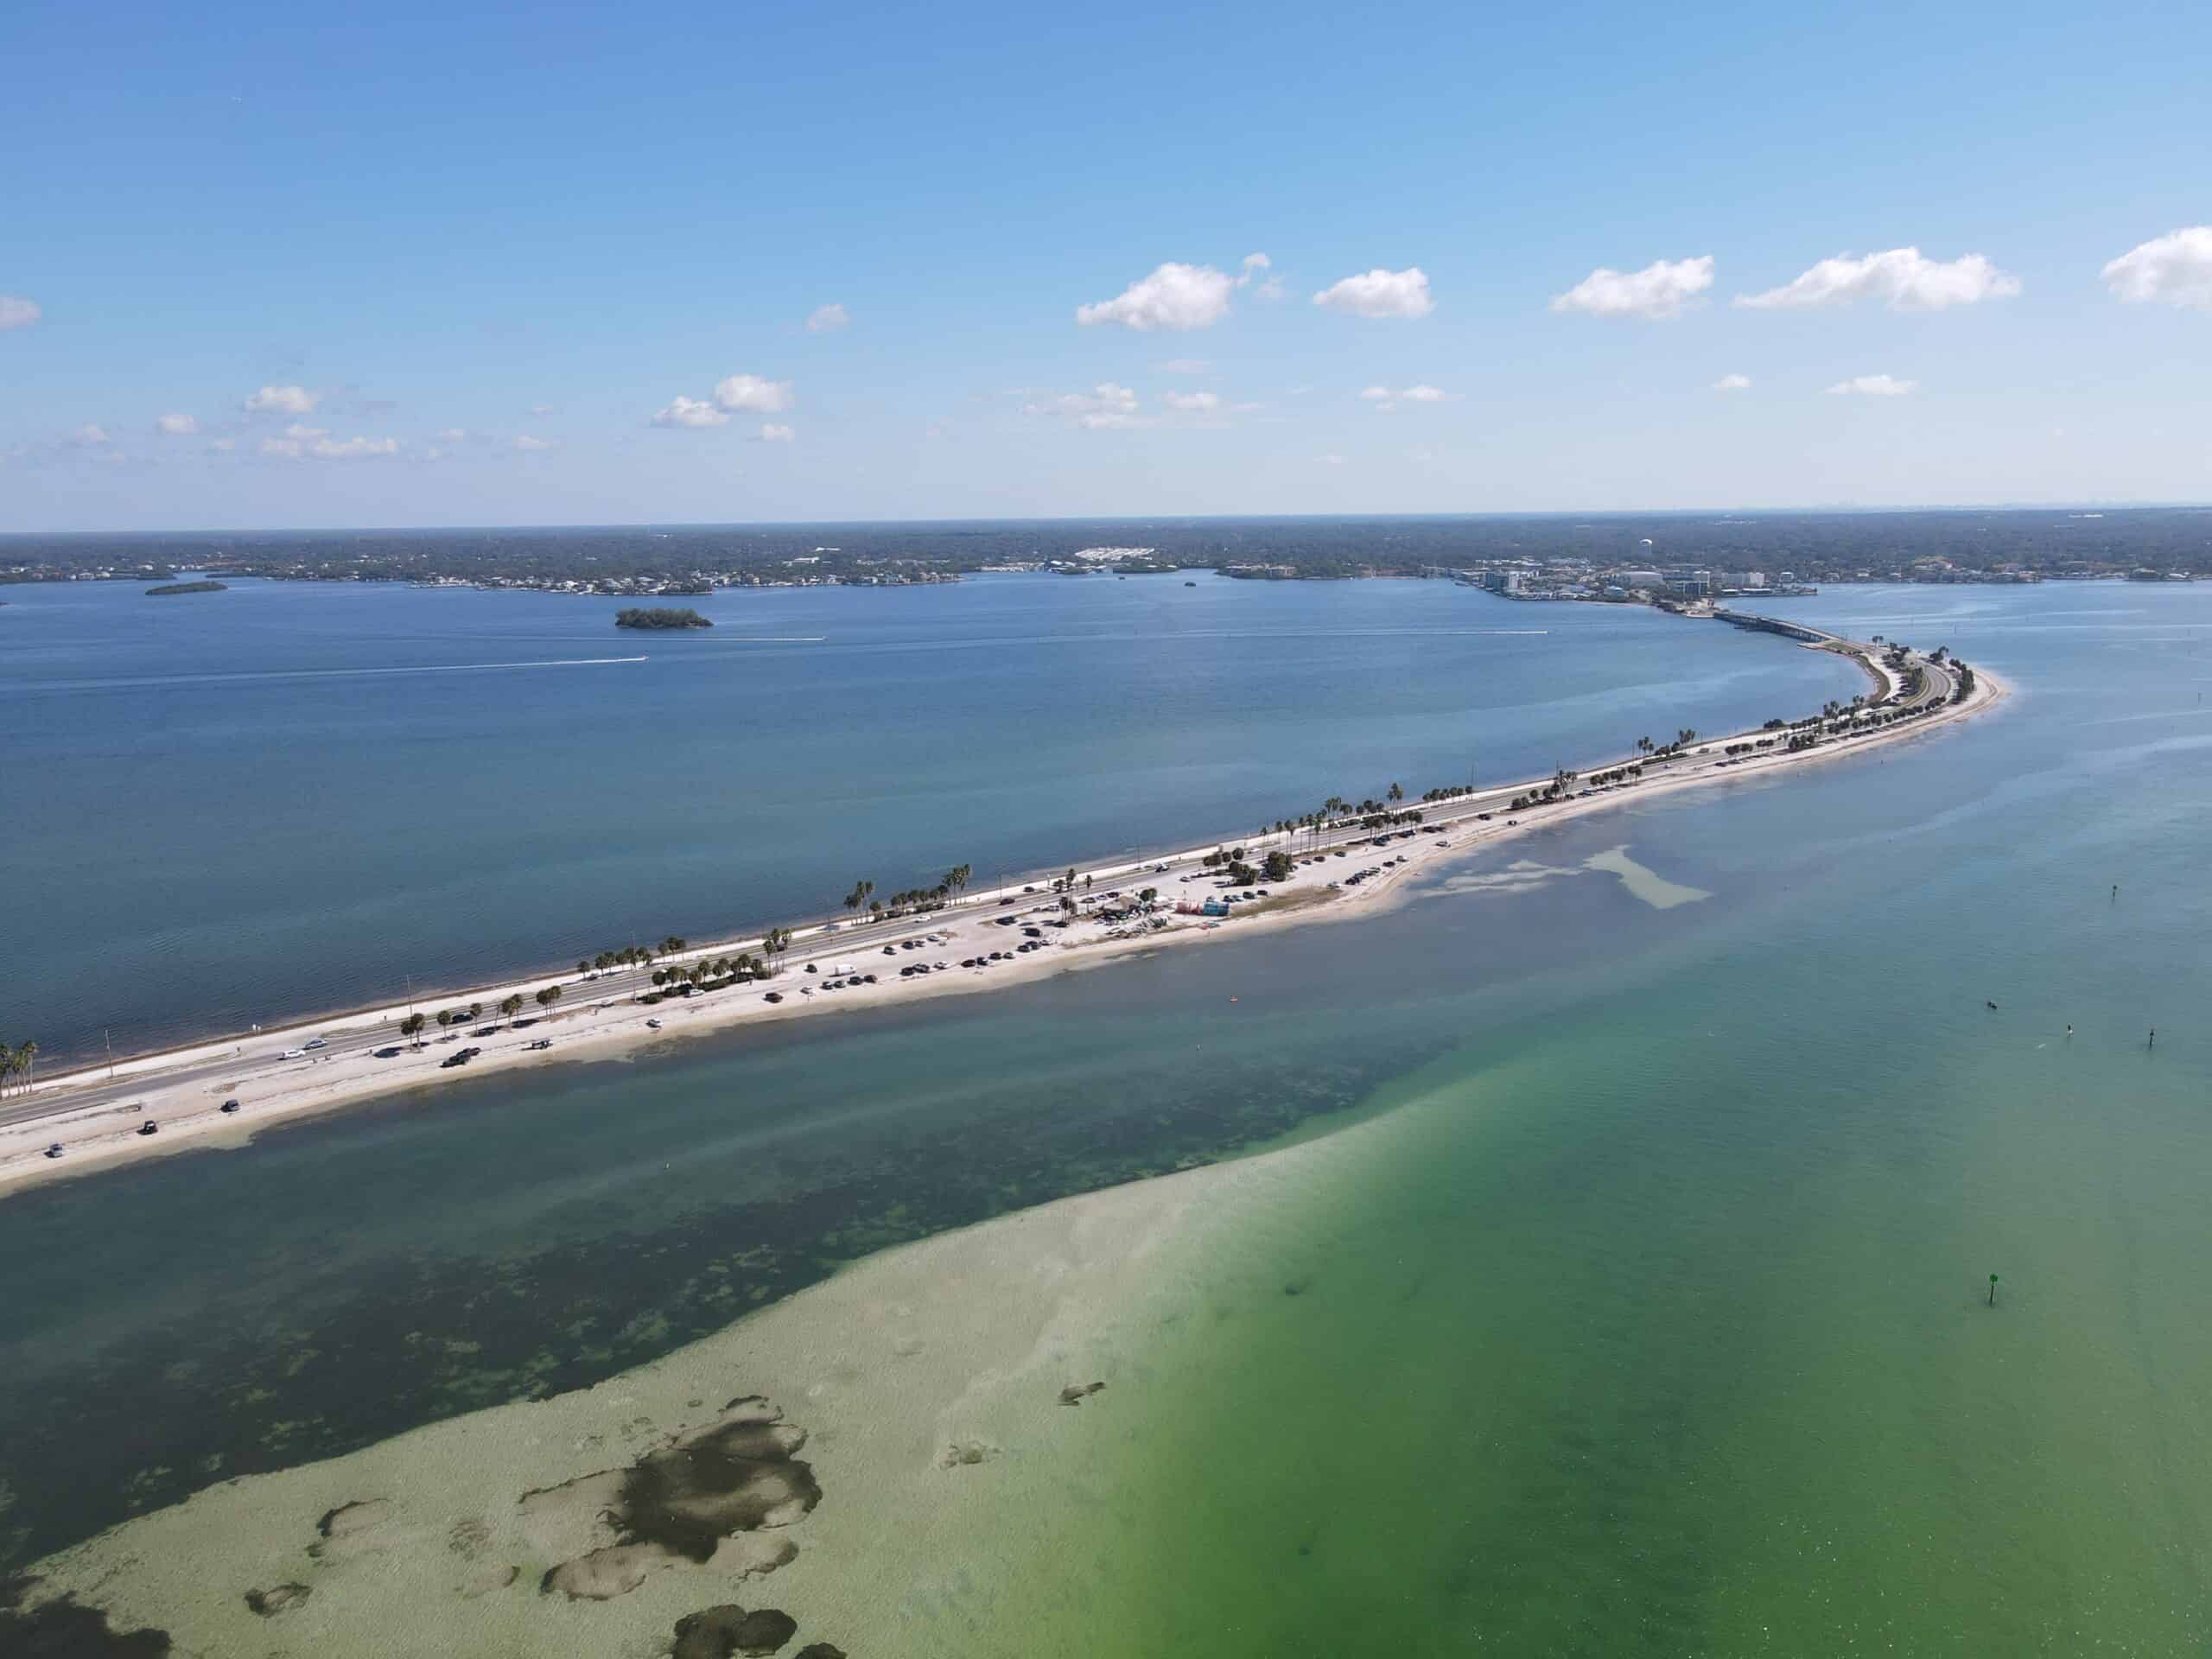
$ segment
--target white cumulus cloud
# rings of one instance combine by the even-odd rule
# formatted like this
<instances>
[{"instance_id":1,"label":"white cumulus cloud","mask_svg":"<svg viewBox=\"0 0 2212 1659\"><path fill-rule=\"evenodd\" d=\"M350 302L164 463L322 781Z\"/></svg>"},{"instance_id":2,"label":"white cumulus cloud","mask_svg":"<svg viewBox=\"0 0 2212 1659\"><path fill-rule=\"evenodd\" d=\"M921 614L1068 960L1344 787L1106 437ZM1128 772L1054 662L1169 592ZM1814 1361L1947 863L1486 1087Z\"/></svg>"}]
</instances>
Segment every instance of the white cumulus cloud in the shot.
<instances>
[{"instance_id":1,"label":"white cumulus cloud","mask_svg":"<svg viewBox=\"0 0 2212 1659\"><path fill-rule=\"evenodd\" d=\"M1194 358L1179 358L1166 360L1159 365L1162 372L1180 375L1198 375L1207 373L1211 368L1211 360Z\"/></svg>"},{"instance_id":2,"label":"white cumulus cloud","mask_svg":"<svg viewBox=\"0 0 2212 1659\"><path fill-rule=\"evenodd\" d=\"M69 442L75 446L86 448L95 448L106 445L111 442L110 435L99 423L88 423L78 428L70 436Z\"/></svg>"},{"instance_id":3,"label":"white cumulus cloud","mask_svg":"<svg viewBox=\"0 0 2212 1659\"><path fill-rule=\"evenodd\" d=\"M1180 412L1207 413L1217 411L1223 407L1223 400L1217 393L1203 391L1184 393L1170 391L1163 395L1162 401L1168 409Z\"/></svg>"},{"instance_id":4,"label":"white cumulus cloud","mask_svg":"<svg viewBox=\"0 0 2212 1659\"><path fill-rule=\"evenodd\" d=\"M840 330L849 325L850 315L842 303L832 302L817 308L806 319L805 327L809 333L823 333Z\"/></svg>"},{"instance_id":5,"label":"white cumulus cloud","mask_svg":"<svg viewBox=\"0 0 2212 1659\"><path fill-rule=\"evenodd\" d=\"M396 438L373 438L359 435L342 440L332 439L325 429L295 424L287 428L284 436L263 439L258 447L262 455L286 459L314 459L340 461L389 457L398 454L400 447Z\"/></svg>"},{"instance_id":6,"label":"white cumulus cloud","mask_svg":"<svg viewBox=\"0 0 2212 1659\"><path fill-rule=\"evenodd\" d=\"M1141 333L1160 329L1181 331L1209 327L1228 315L1231 293L1241 283L1216 268L1170 262L1161 264L1147 276L1132 283L1114 299L1077 307L1076 316L1079 325L1118 324Z\"/></svg>"},{"instance_id":7,"label":"white cumulus cloud","mask_svg":"<svg viewBox=\"0 0 2212 1659\"><path fill-rule=\"evenodd\" d=\"M468 435L466 429L454 427L442 429L435 434L435 439L439 443L448 445L457 445L467 442Z\"/></svg>"},{"instance_id":8,"label":"white cumulus cloud","mask_svg":"<svg viewBox=\"0 0 2212 1659\"><path fill-rule=\"evenodd\" d=\"M42 315L41 308L35 302L24 297L0 294L0 333L32 326L40 321Z\"/></svg>"},{"instance_id":9,"label":"white cumulus cloud","mask_svg":"<svg viewBox=\"0 0 2212 1659\"><path fill-rule=\"evenodd\" d=\"M2112 293L2125 302L2154 302L2212 310L2212 225L2180 229L2140 245L2106 264L2101 275Z\"/></svg>"},{"instance_id":10,"label":"white cumulus cloud","mask_svg":"<svg viewBox=\"0 0 2212 1659\"><path fill-rule=\"evenodd\" d=\"M526 434L517 435L514 441L514 447L517 451L524 453L542 453L552 450L558 446L554 441Z\"/></svg>"},{"instance_id":11,"label":"white cumulus cloud","mask_svg":"<svg viewBox=\"0 0 2212 1659\"><path fill-rule=\"evenodd\" d=\"M730 376L718 382L714 391L715 403L724 410L776 413L789 409L795 401L792 385L790 381L771 381L747 372Z\"/></svg>"},{"instance_id":12,"label":"white cumulus cloud","mask_svg":"<svg viewBox=\"0 0 2212 1659\"><path fill-rule=\"evenodd\" d=\"M1386 412L1395 409L1400 401L1424 404L1434 404L1455 400L1458 395L1426 383L1396 390L1380 385L1370 385L1360 391L1358 397L1368 403L1379 412Z\"/></svg>"},{"instance_id":13,"label":"white cumulus cloud","mask_svg":"<svg viewBox=\"0 0 2212 1659\"><path fill-rule=\"evenodd\" d=\"M249 413L276 413L299 416L312 413L321 400L321 395L296 385L263 385L245 400L244 407Z\"/></svg>"},{"instance_id":14,"label":"white cumulus cloud","mask_svg":"<svg viewBox=\"0 0 2212 1659\"><path fill-rule=\"evenodd\" d=\"M657 427L697 429L717 427L728 423L730 415L710 402L678 395L672 402L653 416L650 423Z\"/></svg>"},{"instance_id":15,"label":"white cumulus cloud","mask_svg":"<svg viewBox=\"0 0 2212 1659\"><path fill-rule=\"evenodd\" d=\"M1638 271L1626 272L1600 266L1570 289L1552 298L1549 308L1556 313L1573 313L1604 318L1630 317L1653 321L1675 317L1713 285L1715 260L1709 255L1674 261L1658 260Z\"/></svg>"},{"instance_id":16,"label":"white cumulus cloud","mask_svg":"<svg viewBox=\"0 0 2212 1659\"><path fill-rule=\"evenodd\" d=\"M757 440L765 442L790 442L795 440L794 428L785 424L766 423L761 425Z\"/></svg>"},{"instance_id":17,"label":"white cumulus cloud","mask_svg":"<svg viewBox=\"0 0 2212 1659\"><path fill-rule=\"evenodd\" d=\"M1859 257L1844 254L1821 261L1786 285L1760 293L1737 296L1738 307L1770 309L1808 308L1852 303L1865 297L1882 300L1893 310L1935 310L2018 296L2023 287L2018 278L1997 268L1986 256L1975 252L1948 262L1929 259L1913 246Z\"/></svg>"},{"instance_id":18,"label":"white cumulus cloud","mask_svg":"<svg viewBox=\"0 0 2212 1659\"><path fill-rule=\"evenodd\" d=\"M1313 304L1363 317L1380 319L1417 319L1429 315L1434 308L1426 275L1419 267L1395 272L1380 268L1347 277L1313 295Z\"/></svg>"},{"instance_id":19,"label":"white cumulus cloud","mask_svg":"<svg viewBox=\"0 0 2212 1659\"><path fill-rule=\"evenodd\" d=\"M1733 392L1749 390L1752 383L1749 376L1740 373L1728 373L1712 383L1711 390L1719 392Z\"/></svg>"},{"instance_id":20,"label":"white cumulus cloud","mask_svg":"<svg viewBox=\"0 0 2212 1659\"><path fill-rule=\"evenodd\" d=\"M156 423L156 430L163 436L187 436L197 435L200 429L195 417L187 413L166 413L158 416Z\"/></svg>"},{"instance_id":21,"label":"white cumulus cloud","mask_svg":"<svg viewBox=\"0 0 2212 1659\"><path fill-rule=\"evenodd\" d=\"M1917 389L1919 383L1916 380L1898 378L1887 373L1878 373L1854 377L1837 383L1826 389L1829 395L1855 395L1887 397L1904 396Z\"/></svg>"},{"instance_id":22,"label":"white cumulus cloud","mask_svg":"<svg viewBox=\"0 0 2212 1659\"><path fill-rule=\"evenodd\" d=\"M1131 389L1110 381L1098 384L1091 392L1064 394L1025 404L1024 414L1034 417L1059 417L1071 420L1087 429L1105 429L1128 428L1139 424L1139 397Z\"/></svg>"}]
</instances>

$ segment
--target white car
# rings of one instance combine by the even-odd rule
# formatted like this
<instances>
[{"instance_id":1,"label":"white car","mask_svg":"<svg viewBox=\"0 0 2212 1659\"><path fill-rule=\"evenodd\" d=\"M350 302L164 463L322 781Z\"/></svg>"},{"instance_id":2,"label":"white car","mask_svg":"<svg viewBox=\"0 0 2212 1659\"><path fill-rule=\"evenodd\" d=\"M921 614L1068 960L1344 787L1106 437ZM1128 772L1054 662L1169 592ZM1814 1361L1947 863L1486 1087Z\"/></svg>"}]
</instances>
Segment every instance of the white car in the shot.
<instances>
[{"instance_id":1,"label":"white car","mask_svg":"<svg viewBox=\"0 0 2212 1659\"><path fill-rule=\"evenodd\" d=\"M286 1060L300 1059L307 1057L305 1048L292 1048L283 1052L280 1058Z\"/></svg>"}]
</instances>

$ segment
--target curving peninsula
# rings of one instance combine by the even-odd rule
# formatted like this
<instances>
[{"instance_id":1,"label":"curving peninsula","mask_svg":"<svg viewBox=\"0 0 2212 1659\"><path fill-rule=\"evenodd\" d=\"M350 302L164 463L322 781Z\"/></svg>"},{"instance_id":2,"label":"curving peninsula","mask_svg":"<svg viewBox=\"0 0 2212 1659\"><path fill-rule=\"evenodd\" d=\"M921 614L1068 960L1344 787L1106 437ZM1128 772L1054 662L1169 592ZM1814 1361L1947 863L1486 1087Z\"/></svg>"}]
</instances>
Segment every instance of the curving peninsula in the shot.
<instances>
[{"instance_id":1,"label":"curving peninsula","mask_svg":"<svg viewBox=\"0 0 2212 1659\"><path fill-rule=\"evenodd\" d=\"M1855 642L1797 624L1732 613L1721 620L1847 657L1868 676L1869 693L1738 733L1633 738L1620 754L1542 778L1479 786L1452 785L1354 803L1338 797L1279 819L1266 831L969 892L964 866L934 888L874 899L873 884L859 883L845 903L851 919L774 927L736 939L627 947L525 982L455 990L44 1077L13 1066L0 1113L0 1190L187 1145L293 1116L484 1071L611 1056L646 1044L732 1026L988 990L1129 954L1374 912L1409 897L1421 874L1518 836L1648 797L1748 779L1906 739L1984 711L2006 695L2003 683L1948 655L1887 641ZM1682 902L1681 892L1611 854L1607 868L1656 903Z\"/></svg>"}]
</instances>

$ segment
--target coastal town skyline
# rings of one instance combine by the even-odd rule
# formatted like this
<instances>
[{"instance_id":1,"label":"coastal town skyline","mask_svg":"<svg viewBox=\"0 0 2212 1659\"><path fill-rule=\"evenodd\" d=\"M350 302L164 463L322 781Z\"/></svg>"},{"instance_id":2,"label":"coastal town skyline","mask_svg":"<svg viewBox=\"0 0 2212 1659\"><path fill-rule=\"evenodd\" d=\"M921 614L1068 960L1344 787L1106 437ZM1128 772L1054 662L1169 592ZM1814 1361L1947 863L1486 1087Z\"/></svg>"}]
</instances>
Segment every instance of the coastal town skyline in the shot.
<instances>
[{"instance_id":1,"label":"coastal town skyline","mask_svg":"<svg viewBox=\"0 0 2212 1659\"><path fill-rule=\"evenodd\" d=\"M0 120L13 152L43 157L0 268L0 531L1294 512L1553 511L2201 499L2209 459L2191 364L2212 307L2212 231L2193 160L2204 19L2158 16L2164 52L2131 62L2123 98L2084 79L2113 21L1977 7L1912 20L1914 51L1893 50L1904 15L1758 21L1704 33L1609 10L1592 52L1588 18L1511 18L1460 33L1411 8L1374 16L1349 59L1332 25L1256 13L1133 16L1114 35L973 7L942 20L870 15L858 50L826 22L689 13L647 39L629 21L568 16L524 36L504 22L405 7L361 25L262 17L244 47L146 12L97 59L60 10L35 13L15 42L29 91ZM1979 91L1970 133L1955 113L1955 80L1970 63Z\"/></svg>"}]
</instances>

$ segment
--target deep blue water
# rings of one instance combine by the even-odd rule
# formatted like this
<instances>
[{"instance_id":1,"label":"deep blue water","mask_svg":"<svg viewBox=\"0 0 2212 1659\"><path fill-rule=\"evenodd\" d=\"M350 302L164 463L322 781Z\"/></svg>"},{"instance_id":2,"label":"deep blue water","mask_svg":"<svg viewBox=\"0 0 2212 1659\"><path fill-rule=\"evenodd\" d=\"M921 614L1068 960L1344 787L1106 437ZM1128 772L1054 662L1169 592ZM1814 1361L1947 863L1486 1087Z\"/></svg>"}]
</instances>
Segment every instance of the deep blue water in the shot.
<instances>
[{"instance_id":1,"label":"deep blue water","mask_svg":"<svg viewBox=\"0 0 2212 1659\"><path fill-rule=\"evenodd\" d=\"M226 594L150 600L131 582L12 586L0 616L0 843L9 849L8 959L35 966L0 983L0 1038L35 1037L48 1057L133 1048L397 995L404 983L462 985L676 931L690 937L826 911L861 877L887 893L970 863L979 879L1252 828L1342 795L1531 774L1618 753L1639 735L1735 726L1858 691L1857 674L1831 658L1633 607L1514 604L1442 582L1255 583L1186 575L1118 581L991 575L932 588L731 590L696 602L718 626L694 635L617 632L618 600L372 585L235 582Z\"/></svg>"}]
</instances>

